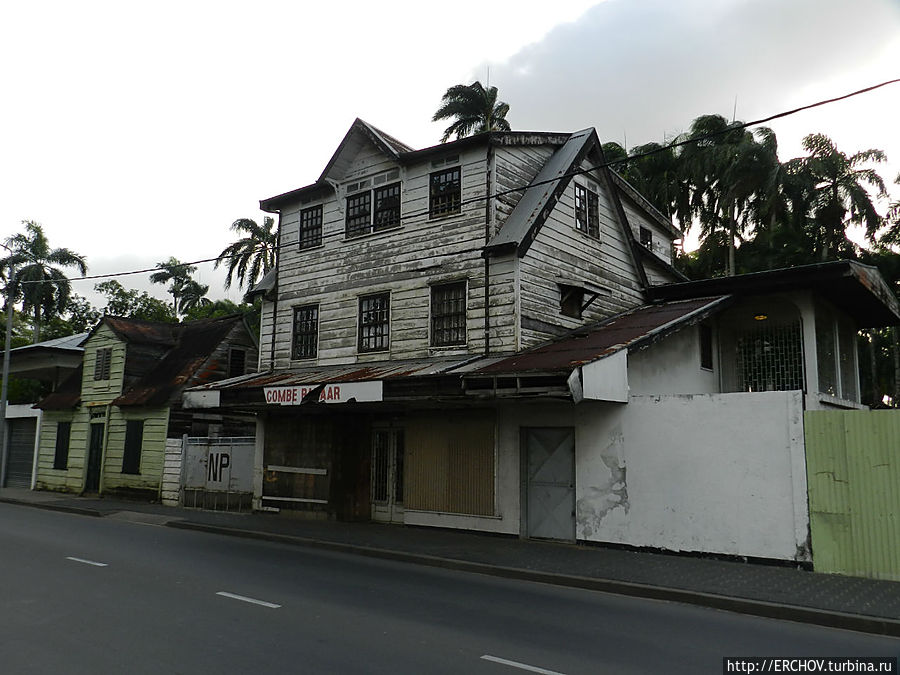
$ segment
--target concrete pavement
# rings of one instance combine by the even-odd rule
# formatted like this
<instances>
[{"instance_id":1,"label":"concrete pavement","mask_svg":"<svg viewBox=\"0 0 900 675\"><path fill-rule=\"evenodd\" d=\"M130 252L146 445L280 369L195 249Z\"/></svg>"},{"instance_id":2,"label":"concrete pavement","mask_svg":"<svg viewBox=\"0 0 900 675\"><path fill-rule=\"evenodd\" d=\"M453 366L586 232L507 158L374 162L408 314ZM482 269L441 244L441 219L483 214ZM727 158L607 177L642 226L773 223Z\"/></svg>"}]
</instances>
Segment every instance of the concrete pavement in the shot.
<instances>
[{"instance_id":1,"label":"concrete pavement","mask_svg":"<svg viewBox=\"0 0 900 675\"><path fill-rule=\"evenodd\" d=\"M506 577L705 606L748 614L900 637L900 583L817 573L789 567L674 554L526 540L467 532L375 524L308 520L270 513L238 514L187 509L137 502L92 498L3 487L0 491L0 501L91 516L144 520L173 527L301 545Z\"/></svg>"}]
</instances>

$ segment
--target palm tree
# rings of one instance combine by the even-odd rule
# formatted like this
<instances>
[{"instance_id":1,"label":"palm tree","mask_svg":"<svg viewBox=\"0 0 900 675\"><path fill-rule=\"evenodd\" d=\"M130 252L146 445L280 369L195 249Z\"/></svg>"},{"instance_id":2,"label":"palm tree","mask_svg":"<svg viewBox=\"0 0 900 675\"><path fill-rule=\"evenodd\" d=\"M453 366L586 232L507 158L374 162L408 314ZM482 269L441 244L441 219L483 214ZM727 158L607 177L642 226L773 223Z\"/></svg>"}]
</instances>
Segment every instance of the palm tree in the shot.
<instances>
[{"instance_id":1,"label":"palm tree","mask_svg":"<svg viewBox=\"0 0 900 675\"><path fill-rule=\"evenodd\" d=\"M183 294L185 286L192 281L191 274L195 272L197 268L192 265L182 263L172 256L167 260L156 264L160 271L151 274L149 279L151 283L165 284L171 281L171 285L166 289L173 297L173 308L177 319L179 311L179 299Z\"/></svg>"},{"instance_id":2,"label":"palm tree","mask_svg":"<svg viewBox=\"0 0 900 675\"><path fill-rule=\"evenodd\" d=\"M248 290L277 263L277 235L274 229L274 219L266 215L261 226L251 219L241 218L232 223L231 230L247 235L227 246L219 255L213 267L217 268L221 264L227 264L227 274L224 285L226 289L231 287L233 276L237 278L238 284Z\"/></svg>"},{"instance_id":3,"label":"palm tree","mask_svg":"<svg viewBox=\"0 0 900 675\"><path fill-rule=\"evenodd\" d=\"M851 224L865 225L867 238L874 243L876 233L884 222L874 206L868 188L874 188L878 197L887 196L884 181L876 171L864 164L885 162L886 158L883 151L874 149L864 150L849 156L838 150L832 141L823 134L810 134L803 139L803 147L810 155L800 160L800 165L807 178L810 191L810 212L816 250L822 260L833 259L854 254L854 246L846 236L846 227Z\"/></svg>"},{"instance_id":4,"label":"palm tree","mask_svg":"<svg viewBox=\"0 0 900 675\"><path fill-rule=\"evenodd\" d=\"M70 299L71 287L68 278L57 266L64 268L74 268L84 277L87 272L87 265L84 257L66 248L51 248L41 225L33 221L23 221L25 232L6 238L6 245L10 253L0 263L5 268L16 268L15 278L10 289L12 298L23 299L23 311L33 313L33 343L40 342L42 322L50 317L64 312Z\"/></svg>"},{"instance_id":5,"label":"palm tree","mask_svg":"<svg viewBox=\"0 0 900 675\"><path fill-rule=\"evenodd\" d=\"M493 131L510 131L510 126L505 118L509 110L509 104L497 101L497 87L484 88L481 82L477 81L469 85L455 85L447 89L442 98L440 106L433 116L432 121L451 119L455 120L444 132L441 142L445 142L454 134L457 139L479 133Z\"/></svg>"},{"instance_id":6,"label":"palm tree","mask_svg":"<svg viewBox=\"0 0 900 675\"><path fill-rule=\"evenodd\" d=\"M209 289L209 285L204 285L190 278L181 288L181 294L178 308L182 315L186 314L190 310L200 306L211 305L213 301L205 296Z\"/></svg>"}]
</instances>

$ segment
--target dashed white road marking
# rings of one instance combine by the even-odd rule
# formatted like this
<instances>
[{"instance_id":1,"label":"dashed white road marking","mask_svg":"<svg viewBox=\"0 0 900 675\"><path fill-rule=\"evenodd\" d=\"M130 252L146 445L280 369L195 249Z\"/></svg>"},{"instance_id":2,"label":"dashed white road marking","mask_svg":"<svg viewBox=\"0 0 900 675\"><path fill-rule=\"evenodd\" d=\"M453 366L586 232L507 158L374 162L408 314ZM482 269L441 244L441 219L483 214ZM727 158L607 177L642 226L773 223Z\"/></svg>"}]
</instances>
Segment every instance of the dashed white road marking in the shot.
<instances>
[{"instance_id":1,"label":"dashed white road marking","mask_svg":"<svg viewBox=\"0 0 900 675\"><path fill-rule=\"evenodd\" d=\"M255 604L269 608L280 608L281 605L272 603L227 592L221 591L216 593L217 595L254 604Z\"/></svg>"},{"instance_id":2,"label":"dashed white road marking","mask_svg":"<svg viewBox=\"0 0 900 675\"><path fill-rule=\"evenodd\" d=\"M489 655L481 655L481 659L505 665L527 671L544 675L564 675L561 673L526 664L497 657Z\"/></svg>"},{"instance_id":3,"label":"dashed white road marking","mask_svg":"<svg viewBox=\"0 0 900 675\"><path fill-rule=\"evenodd\" d=\"M83 559L75 557L67 556L66 559L72 561L93 566L100 567L105 567L109 564L100 562Z\"/></svg>"}]
</instances>

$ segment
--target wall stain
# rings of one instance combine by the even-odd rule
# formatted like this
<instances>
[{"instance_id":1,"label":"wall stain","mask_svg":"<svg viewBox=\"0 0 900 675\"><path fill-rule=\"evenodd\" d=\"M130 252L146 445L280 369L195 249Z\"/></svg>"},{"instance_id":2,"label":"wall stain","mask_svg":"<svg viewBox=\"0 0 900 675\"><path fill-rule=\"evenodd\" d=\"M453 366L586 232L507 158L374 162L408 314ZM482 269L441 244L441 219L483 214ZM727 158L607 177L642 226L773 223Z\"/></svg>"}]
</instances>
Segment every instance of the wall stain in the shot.
<instances>
[{"instance_id":1,"label":"wall stain","mask_svg":"<svg viewBox=\"0 0 900 675\"><path fill-rule=\"evenodd\" d=\"M609 475L601 484L589 487L584 491L584 495L576 502L576 521L582 530L584 537L589 538L599 531L603 520L614 509L621 508L627 514L630 507L628 497L626 477L626 467L624 457L624 437L621 427L617 426L611 432L607 446L601 451L600 458L609 471Z\"/></svg>"}]
</instances>

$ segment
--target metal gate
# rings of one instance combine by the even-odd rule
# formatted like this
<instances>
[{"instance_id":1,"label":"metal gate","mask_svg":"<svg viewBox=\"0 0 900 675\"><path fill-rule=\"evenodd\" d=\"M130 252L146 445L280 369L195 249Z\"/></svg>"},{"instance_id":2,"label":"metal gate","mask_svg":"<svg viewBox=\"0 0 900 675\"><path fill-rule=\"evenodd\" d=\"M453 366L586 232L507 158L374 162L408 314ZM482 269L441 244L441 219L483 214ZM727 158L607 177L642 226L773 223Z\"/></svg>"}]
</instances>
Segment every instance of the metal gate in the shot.
<instances>
[{"instance_id":1,"label":"metal gate","mask_svg":"<svg viewBox=\"0 0 900 675\"><path fill-rule=\"evenodd\" d=\"M404 482L404 456L405 452L404 433L403 429L376 429L373 433L372 464L372 520L384 522L403 522Z\"/></svg>"},{"instance_id":2,"label":"metal gate","mask_svg":"<svg viewBox=\"0 0 900 675\"><path fill-rule=\"evenodd\" d=\"M524 428L523 433L525 452L526 496L526 536L531 537L575 541L575 499L574 428Z\"/></svg>"},{"instance_id":3,"label":"metal gate","mask_svg":"<svg viewBox=\"0 0 900 675\"><path fill-rule=\"evenodd\" d=\"M185 439L182 451L182 479L181 502L184 507L218 510L239 511L252 509L255 441L254 437L238 437L216 438L198 437Z\"/></svg>"},{"instance_id":4,"label":"metal gate","mask_svg":"<svg viewBox=\"0 0 900 675\"><path fill-rule=\"evenodd\" d=\"M8 449L9 453L5 487L31 488L31 482L35 447L36 425L36 418L31 417L19 419L7 419L7 424L9 444Z\"/></svg>"}]
</instances>

